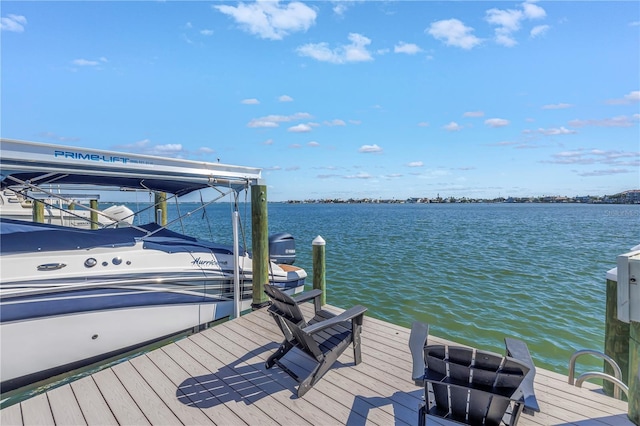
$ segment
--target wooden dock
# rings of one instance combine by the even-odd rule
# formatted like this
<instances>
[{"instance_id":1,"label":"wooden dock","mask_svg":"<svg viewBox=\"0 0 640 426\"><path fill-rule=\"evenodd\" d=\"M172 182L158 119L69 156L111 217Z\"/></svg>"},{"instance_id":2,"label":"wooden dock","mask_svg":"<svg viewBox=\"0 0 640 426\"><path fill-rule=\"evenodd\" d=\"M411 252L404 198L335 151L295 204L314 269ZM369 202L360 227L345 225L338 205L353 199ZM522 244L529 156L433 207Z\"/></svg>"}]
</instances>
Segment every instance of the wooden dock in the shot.
<instances>
[{"instance_id":1,"label":"wooden dock","mask_svg":"<svg viewBox=\"0 0 640 426\"><path fill-rule=\"evenodd\" d=\"M408 347L409 329L366 317L362 335L362 363L354 367L352 351L347 350L321 381L301 399L295 396L295 382L277 367L266 371L264 362L283 338L266 309L261 309L81 379L1 410L0 421L1 425L135 425L154 424L223 425L413 425L417 423L417 408L422 396L422 389L415 386L411 379L411 359ZM518 425L633 425L627 418L627 403L602 395L596 385L586 384L584 389L568 385L566 376L538 368L535 388L541 411L534 416L522 415ZM430 342L451 343L431 336Z\"/></svg>"}]
</instances>

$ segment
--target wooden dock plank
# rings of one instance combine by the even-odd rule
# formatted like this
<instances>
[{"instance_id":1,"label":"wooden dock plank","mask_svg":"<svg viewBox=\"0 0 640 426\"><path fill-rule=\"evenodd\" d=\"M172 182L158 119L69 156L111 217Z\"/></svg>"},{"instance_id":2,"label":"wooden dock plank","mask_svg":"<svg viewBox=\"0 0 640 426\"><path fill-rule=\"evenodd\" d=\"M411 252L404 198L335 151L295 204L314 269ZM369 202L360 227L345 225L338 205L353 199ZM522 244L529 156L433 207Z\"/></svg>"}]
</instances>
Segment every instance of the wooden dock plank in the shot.
<instances>
[{"instance_id":1,"label":"wooden dock plank","mask_svg":"<svg viewBox=\"0 0 640 426\"><path fill-rule=\"evenodd\" d=\"M86 422L70 384L67 384L49 391L47 394L55 423L63 425L86 425Z\"/></svg>"},{"instance_id":2,"label":"wooden dock plank","mask_svg":"<svg viewBox=\"0 0 640 426\"><path fill-rule=\"evenodd\" d=\"M245 335L238 339L238 331L242 329L248 329L239 321L235 324L229 324L228 329L224 329L214 330L227 339L234 339L234 343L238 346L238 353L249 351L253 354L260 360L259 368L264 368L262 365L275 349L275 345L272 349L266 351L261 349L273 346L273 340L264 335L271 332L263 329L258 333L249 335ZM354 395L346 392L342 394L342 400L337 400L330 397L333 391L323 392L318 386L324 382L328 383L332 380L327 381L323 379L313 388L320 391L306 394L303 400L315 406L319 413L319 422L328 422L332 419L337 422L342 418L348 417L351 405L347 406L343 405L344 401L354 400ZM280 374L276 377L278 381L282 380L282 384L291 399L296 391L296 382L287 375ZM271 370L261 370L270 374L278 373L279 367L275 367ZM378 420L388 422L392 419L388 416L384 419ZM208 334L205 336L213 340L212 334ZM256 351L255 348L256 343L261 350ZM303 401L296 398L290 401ZM256 330L256 327L248 327L252 330ZM311 417L310 420L316 420Z\"/></svg>"},{"instance_id":3,"label":"wooden dock plank","mask_svg":"<svg viewBox=\"0 0 640 426\"><path fill-rule=\"evenodd\" d=\"M0 425L7 426L19 426L23 425L21 408L21 404L16 404L3 409L0 412Z\"/></svg>"},{"instance_id":4,"label":"wooden dock plank","mask_svg":"<svg viewBox=\"0 0 640 426\"><path fill-rule=\"evenodd\" d=\"M156 394L178 419L182 424L196 424L203 425L215 423L200 410L195 410L179 401L179 397L183 397L178 387L180 381L177 383L171 380L169 376L173 375L173 371L162 371L149 359L149 354L137 357L129 361L138 373L146 381Z\"/></svg>"},{"instance_id":5,"label":"wooden dock plank","mask_svg":"<svg viewBox=\"0 0 640 426\"><path fill-rule=\"evenodd\" d=\"M160 424L167 425L171 425L182 424L172 411L166 406L151 387L134 368L132 364L127 362L113 366L112 370L126 389L150 423L154 425Z\"/></svg>"},{"instance_id":6,"label":"wooden dock plank","mask_svg":"<svg viewBox=\"0 0 640 426\"><path fill-rule=\"evenodd\" d=\"M53 415L49 405L48 399L46 394L40 394L23 402L23 421L25 425L50 425L54 423Z\"/></svg>"},{"instance_id":7,"label":"wooden dock plank","mask_svg":"<svg viewBox=\"0 0 640 426\"><path fill-rule=\"evenodd\" d=\"M102 395L115 417L118 424L149 425L150 423L118 378L112 369L106 369L92 375Z\"/></svg>"},{"instance_id":8,"label":"wooden dock plank","mask_svg":"<svg viewBox=\"0 0 640 426\"><path fill-rule=\"evenodd\" d=\"M284 338L265 308L142 355L103 371L1 410L1 425L44 424L152 424L253 425L344 424L377 426L415 424L423 390L411 381L412 362L408 347L409 329L366 316L362 336L362 363L355 367L352 350L347 350L319 383L301 399L296 397L296 382L278 367L266 370L263 364ZM632 426L626 415L627 403L602 395L598 385L586 383L582 389L568 385L566 376L538 368L534 387L542 412L533 416L521 415L519 426L564 425ZM294 349L285 358L296 368L307 368L310 361ZM428 336L431 343L456 344L434 336ZM304 304L305 315L312 315L312 304ZM328 311L341 312L339 308L324 306Z\"/></svg>"},{"instance_id":9,"label":"wooden dock plank","mask_svg":"<svg viewBox=\"0 0 640 426\"><path fill-rule=\"evenodd\" d=\"M194 392L201 397L196 399L203 402L199 407L206 412L209 417L216 419L216 423L227 425L238 425L255 424L254 422L261 420L259 416L256 416L254 407L247 408L245 405L231 404L225 405L224 396L228 395L228 388L222 387L216 376L196 359L179 345L170 345L163 348L164 352L187 373L188 377L182 383L193 388ZM221 388L223 392L218 392ZM223 399L219 398L223 395Z\"/></svg>"},{"instance_id":10,"label":"wooden dock plank","mask_svg":"<svg viewBox=\"0 0 640 426\"><path fill-rule=\"evenodd\" d=\"M390 398L379 392L379 382L373 385L370 376L365 373L367 366L363 359L363 363L354 367L352 351L347 350L338 361L339 368L334 368L314 387L314 391L325 383L332 383L351 393L351 404L357 403L361 406L371 405L367 412L371 416L372 412L383 411L377 415L382 417L372 421L387 425L389 421L404 421L412 424L414 420L413 412L419 400L415 400L415 405L407 412L402 404L398 405L396 399L406 397L395 392L390 392ZM263 336L257 336L256 339L263 339L257 343L265 344L276 339L282 339L282 335L272 327L270 331L264 330ZM230 324L227 330L219 330L220 333L229 333L228 338L231 338L239 332L242 326L239 322L235 324ZM370 374L379 374L380 370L376 369L372 372L368 370ZM344 375L347 371L353 374L349 377ZM266 353L267 358L272 353ZM341 374L336 374L339 369Z\"/></svg>"},{"instance_id":11,"label":"wooden dock plank","mask_svg":"<svg viewBox=\"0 0 640 426\"><path fill-rule=\"evenodd\" d=\"M118 425L117 421L100 392L92 376L89 376L71 383L71 387L82 412L84 419L88 425Z\"/></svg>"},{"instance_id":12,"label":"wooden dock plank","mask_svg":"<svg viewBox=\"0 0 640 426\"><path fill-rule=\"evenodd\" d=\"M290 399L290 392L286 395L288 391L283 387L277 384L277 375L283 377L284 373L278 371L266 373L253 365L255 361L254 356L241 357L235 356L226 350L228 345L234 345L217 334L212 341L201 334L192 341L208 353L208 357L216 360L222 364L219 368L219 374L226 378L226 381L246 403L253 404L258 407L278 424L313 424L309 419L307 412L296 410L303 403ZM310 416L316 416L316 412L310 412ZM208 330L215 333L215 328ZM292 410L287 409L290 403ZM297 413L305 413L303 417Z\"/></svg>"}]
</instances>

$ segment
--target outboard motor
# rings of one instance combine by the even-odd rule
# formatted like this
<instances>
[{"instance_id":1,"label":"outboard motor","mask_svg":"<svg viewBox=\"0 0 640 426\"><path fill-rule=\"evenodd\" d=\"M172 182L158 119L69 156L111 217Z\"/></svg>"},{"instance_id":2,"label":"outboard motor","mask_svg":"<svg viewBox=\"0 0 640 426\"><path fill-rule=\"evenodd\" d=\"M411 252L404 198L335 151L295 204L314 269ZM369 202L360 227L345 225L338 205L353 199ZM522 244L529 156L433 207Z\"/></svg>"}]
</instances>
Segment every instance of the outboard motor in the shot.
<instances>
[{"instance_id":1,"label":"outboard motor","mask_svg":"<svg viewBox=\"0 0 640 426\"><path fill-rule=\"evenodd\" d=\"M269 256L271 261L277 264L285 264L292 265L295 261L295 241L293 236L288 233L280 233L269 236Z\"/></svg>"}]
</instances>

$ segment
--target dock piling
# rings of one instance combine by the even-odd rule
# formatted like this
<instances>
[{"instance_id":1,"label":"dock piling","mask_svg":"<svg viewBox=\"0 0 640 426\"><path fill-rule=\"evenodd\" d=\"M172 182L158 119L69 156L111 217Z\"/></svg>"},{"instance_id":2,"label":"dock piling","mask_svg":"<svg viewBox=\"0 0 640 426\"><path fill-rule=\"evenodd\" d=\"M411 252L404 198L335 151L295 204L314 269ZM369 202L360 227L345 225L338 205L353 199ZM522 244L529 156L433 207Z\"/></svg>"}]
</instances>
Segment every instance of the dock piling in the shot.
<instances>
[{"instance_id":1,"label":"dock piling","mask_svg":"<svg viewBox=\"0 0 640 426\"><path fill-rule=\"evenodd\" d=\"M268 235L267 188L266 185L255 185L251 187L251 205L252 227L252 271L253 293L252 310L263 308L268 302L268 298L264 292L264 284L268 283L269 258Z\"/></svg>"},{"instance_id":2,"label":"dock piling","mask_svg":"<svg viewBox=\"0 0 640 426\"><path fill-rule=\"evenodd\" d=\"M32 206L32 218L33 222L40 223L44 223L44 204L42 201L38 200L34 200Z\"/></svg>"},{"instance_id":3,"label":"dock piling","mask_svg":"<svg viewBox=\"0 0 640 426\"><path fill-rule=\"evenodd\" d=\"M619 320L617 310L617 277L608 276L606 282L606 300L605 323L605 342L604 353L612 358L619 365L622 375L622 381L629 386L629 357L630 329L629 324ZM604 393L609 396L613 396L614 386L611 382L604 381L603 386ZM604 373L614 376L614 370L606 361L604 364Z\"/></svg>"},{"instance_id":4,"label":"dock piling","mask_svg":"<svg viewBox=\"0 0 640 426\"><path fill-rule=\"evenodd\" d=\"M313 289L320 289L322 293L320 300L321 305L326 305L326 281L325 258L325 250L326 242L321 236L317 236L312 242L313 250L312 248L313 264Z\"/></svg>"},{"instance_id":5,"label":"dock piling","mask_svg":"<svg viewBox=\"0 0 640 426\"><path fill-rule=\"evenodd\" d=\"M629 419L637 425L640 426L640 322L630 321L629 350L629 402L628 415Z\"/></svg>"},{"instance_id":6,"label":"dock piling","mask_svg":"<svg viewBox=\"0 0 640 426\"><path fill-rule=\"evenodd\" d=\"M167 194L164 192L154 192L155 197L156 219L156 223L164 227L167 223Z\"/></svg>"},{"instance_id":7,"label":"dock piling","mask_svg":"<svg viewBox=\"0 0 640 426\"><path fill-rule=\"evenodd\" d=\"M94 230L99 228L98 217L98 200L96 199L91 199L90 202L90 213L91 229Z\"/></svg>"}]
</instances>

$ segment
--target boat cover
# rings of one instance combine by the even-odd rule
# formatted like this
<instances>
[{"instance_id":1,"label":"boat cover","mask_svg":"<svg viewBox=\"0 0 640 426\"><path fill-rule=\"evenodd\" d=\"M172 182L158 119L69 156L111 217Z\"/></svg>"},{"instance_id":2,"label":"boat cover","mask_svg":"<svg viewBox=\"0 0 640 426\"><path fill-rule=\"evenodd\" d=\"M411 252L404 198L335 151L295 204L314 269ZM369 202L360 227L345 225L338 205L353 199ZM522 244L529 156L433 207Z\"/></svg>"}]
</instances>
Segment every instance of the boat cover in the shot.
<instances>
[{"instance_id":1,"label":"boat cover","mask_svg":"<svg viewBox=\"0 0 640 426\"><path fill-rule=\"evenodd\" d=\"M94 230L89 230L46 224L0 218L0 251L3 255L19 253L70 250L87 249L101 247L133 246L138 241L143 240L145 249L161 250L169 253L180 252L210 252L228 254L233 254L229 247L198 239L162 228L154 223L147 224L135 227L115 228L109 228Z\"/></svg>"}]
</instances>

